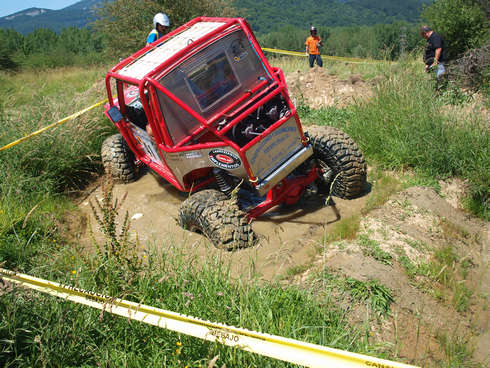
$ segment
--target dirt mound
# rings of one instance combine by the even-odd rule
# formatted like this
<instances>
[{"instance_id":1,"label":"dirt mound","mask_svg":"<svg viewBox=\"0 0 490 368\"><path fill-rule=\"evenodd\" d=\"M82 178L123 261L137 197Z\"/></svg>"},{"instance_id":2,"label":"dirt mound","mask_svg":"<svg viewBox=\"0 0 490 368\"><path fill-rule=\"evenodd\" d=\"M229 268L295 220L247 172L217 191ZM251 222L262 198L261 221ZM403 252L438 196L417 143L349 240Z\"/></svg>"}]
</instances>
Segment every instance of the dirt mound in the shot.
<instances>
[{"instance_id":1,"label":"dirt mound","mask_svg":"<svg viewBox=\"0 0 490 368\"><path fill-rule=\"evenodd\" d=\"M349 76L347 80L340 80L337 76L329 74L327 70L316 66L305 73L299 70L295 73L289 73L285 75L291 97L297 101L301 100L306 104L313 108L332 106L342 107L360 100L372 97L372 85L364 81L361 75L353 74Z\"/></svg>"},{"instance_id":2,"label":"dirt mound","mask_svg":"<svg viewBox=\"0 0 490 368\"><path fill-rule=\"evenodd\" d=\"M444 358L448 346L442 342L450 336L448 344L456 344L460 341L467 341L474 349L474 358L482 363L486 361L490 350L489 327L490 315L486 309L485 297L490 291L490 276L488 272L489 252L489 226L482 221L469 217L463 212L454 207L432 189L420 187L412 187L393 198L384 205L362 218L357 239L353 241L342 241L331 244L322 255L318 255L313 267L296 277L296 283L306 284L324 268L337 275L365 282L375 280L388 287L393 293L394 300L391 318L379 319L377 315L364 304L349 303L349 314L354 324L368 323L371 327L370 342L374 344L391 344L400 355L422 366L433 366Z\"/></svg>"}]
</instances>

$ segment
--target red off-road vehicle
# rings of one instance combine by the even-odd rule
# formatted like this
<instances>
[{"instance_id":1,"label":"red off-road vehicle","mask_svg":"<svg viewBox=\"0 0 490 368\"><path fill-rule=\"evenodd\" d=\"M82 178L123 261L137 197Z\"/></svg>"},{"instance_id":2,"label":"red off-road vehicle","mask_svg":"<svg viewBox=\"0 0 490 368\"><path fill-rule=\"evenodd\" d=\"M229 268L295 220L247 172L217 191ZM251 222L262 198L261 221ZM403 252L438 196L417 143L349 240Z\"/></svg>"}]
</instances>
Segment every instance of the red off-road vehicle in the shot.
<instances>
[{"instance_id":1,"label":"red off-road vehicle","mask_svg":"<svg viewBox=\"0 0 490 368\"><path fill-rule=\"evenodd\" d=\"M120 133L106 139L102 147L102 158L106 171L119 181L128 182L137 179L139 163L145 165L181 191L190 193L178 212L180 225L189 230L204 233L216 246L226 249L233 249L252 245L256 239L249 222L278 204L295 204L303 195L320 195L326 193L335 177L332 194L344 198L353 198L362 193L366 179L366 165L362 154L350 137L335 128L326 127L322 135L308 135L304 133L295 107L290 98L282 71L269 65L248 23L242 18L214 18L200 17L192 20L116 65L105 77L109 102L106 107L106 115L116 126Z\"/></svg>"}]
</instances>

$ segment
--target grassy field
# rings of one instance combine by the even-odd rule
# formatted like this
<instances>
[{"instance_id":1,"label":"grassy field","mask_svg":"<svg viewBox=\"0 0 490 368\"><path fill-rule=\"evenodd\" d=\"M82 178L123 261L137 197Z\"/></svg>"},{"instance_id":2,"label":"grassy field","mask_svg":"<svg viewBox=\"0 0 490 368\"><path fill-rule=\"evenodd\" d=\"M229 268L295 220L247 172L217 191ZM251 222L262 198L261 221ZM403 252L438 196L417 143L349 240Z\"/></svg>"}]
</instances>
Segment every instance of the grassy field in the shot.
<instances>
[{"instance_id":1,"label":"grassy field","mask_svg":"<svg viewBox=\"0 0 490 368\"><path fill-rule=\"evenodd\" d=\"M392 350L368 344L369 326L357 327L350 325L344 309L331 299L327 290L320 298L317 291L277 284L265 284L254 277L246 282L234 279L227 264L218 259L208 259L198 267L196 259L179 256L179 244L171 244L170 251L162 254L160 244L150 244L142 251L139 244L122 237L117 239L120 245L116 253L110 246L111 239L94 247L97 251L87 254L67 232L66 214L74 210L73 195L101 173L99 150L101 142L113 129L99 109L0 154L0 259L0 266L72 285L215 321L353 351L391 358L395 356ZM326 67L337 73L357 73L369 78L380 75L384 78L372 100L343 109L332 108L315 110L299 105L302 119L307 123L328 123L342 128L356 140L369 160L383 168L410 168L419 174L419 180L434 183L439 179L455 176L468 180L472 187L467 206L480 216L488 218L488 198L490 165L488 126L477 114L462 122L446 111L449 102L463 106L469 102L454 91L436 92L428 79L410 60L397 65L348 65L326 63ZM0 288L0 361L9 367L39 366L168 367L205 367L212 358L219 355L218 365L232 367L283 367L283 363L119 318L87 308L7 285ZM99 67L88 70L76 68L58 69L12 75L0 74L0 118L3 128L0 138L0 146L105 98L101 80L107 68ZM355 280L336 280L330 276L332 283L325 286L339 285L356 297L380 307L380 315L389 313L390 293L379 285L364 285ZM279 59L273 62L287 70L305 68L306 60ZM389 262L388 258L366 240L366 249ZM109 223L119 230L121 225Z\"/></svg>"},{"instance_id":2,"label":"grassy field","mask_svg":"<svg viewBox=\"0 0 490 368\"><path fill-rule=\"evenodd\" d=\"M409 57L396 63L364 64L353 64L343 65L337 62L327 62L325 66L329 73L333 73L344 79L349 73L362 75L364 79L368 80L374 77L381 81L378 85L375 98L341 109L335 107L313 110L300 103L299 109L303 123L336 126L348 133L358 144L367 157L387 169L413 169L421 176L433 181L442 180L452 177L457 177L467 180L470 188L466 200L466 206L472 212L483 218L488 220L490 215L489 201L490 181L490 143L488 114L467 113L462 114L457 111L484 109L488 105L489 95L483 96L483 102L471 93L462 91L450 82L446 89L437 90L433 79L423 72L418 61ZM306 61L302 59L295 60L291 63L281 57L276 63L290 71L306 69Z\"/></svg>"}]
</instances>

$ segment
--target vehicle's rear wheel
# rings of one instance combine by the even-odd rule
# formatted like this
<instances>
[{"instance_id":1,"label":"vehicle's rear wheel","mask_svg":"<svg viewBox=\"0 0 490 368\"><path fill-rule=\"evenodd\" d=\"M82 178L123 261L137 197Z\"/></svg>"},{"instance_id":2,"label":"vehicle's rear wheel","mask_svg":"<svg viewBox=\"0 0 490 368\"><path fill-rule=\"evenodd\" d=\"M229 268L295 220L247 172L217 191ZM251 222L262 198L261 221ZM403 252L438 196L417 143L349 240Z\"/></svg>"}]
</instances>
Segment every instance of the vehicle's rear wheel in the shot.
<instances>
[{"instance_id":1,"label":"vehicle's rear wheel","mask_svg":"<svg viewBox=\"0 0 490 368\"><path fill-rule=\"evenodd\" d=\"M367 166L363 155L355 142L347 134L336 128L327 126L321 133L312 134L310 138L313 146L314 156L322 172L322 176L318 183L319 187L322 192L329 192L332 181L335 180L332 190L332 194L338 197L346 199L356 198L364 192L366 183Z\"/></svg>"},{"instance_id":2,"label":"vehicle's rear wheel","mask_svg":"<svg viewBox=\"0 0 490 368\"><path fill-rule=\"evenodd\" d=\"M134 155L121 134L116 134L109 137L103 142L101 150L102 161L106 172L112 176L116 182L128 183L136 180L137 174Z\"/></svg>"},{"instance_id":3,"label":"vehicle's rear wheel","mask_svg":"<svg viewBox=\"0 0 490 368\"><path fill-rule=\"evenodd\" d=\"M244 213L233 200L229 199L224 193L213 189L209 189L195 193L183 202L179 211L179 223L184 229L203 234L219 249L231 250L248 247L254 245L257 239Z\"/></svg>"}]
</instances>

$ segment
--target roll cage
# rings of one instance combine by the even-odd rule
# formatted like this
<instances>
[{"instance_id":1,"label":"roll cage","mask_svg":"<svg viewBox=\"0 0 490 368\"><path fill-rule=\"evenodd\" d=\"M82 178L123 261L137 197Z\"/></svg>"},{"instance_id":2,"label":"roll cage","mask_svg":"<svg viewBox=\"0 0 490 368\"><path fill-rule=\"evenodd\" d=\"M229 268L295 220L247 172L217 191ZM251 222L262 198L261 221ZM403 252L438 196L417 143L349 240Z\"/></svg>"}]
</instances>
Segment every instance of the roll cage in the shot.
<instances>
[{"instance_id":1,"label":"roll cage","mask_svg":"<svg viewBox=\"0 0 490 368\"><path fill-rule=\"evenodd\" d=\"M209 184L214 178L202 180L203 172L211 169L203 168L190 173L182 181L166 164L166 155L213 148L231 147L241 159L250 184L257 186L262 178L254 173L247 157L247 152L274 131L292 119L301 138L301 145L308 146L307 140L304 135L295 107L289 97L282 71L269 65L248 23L240 18L219 18L199 17L185 24L116 65L106 76L106 85L109 102L106 114L116 125L137 158L164 177L180 190L186 192ZM279 96L287 103L288 112L267 128L264 133L246 142L238 143L230 138L231 133L243 119L257 111L264 105ZM139 122L143 125L148 123L153 131L156 154L152 157L141 145L145 143L132 133L131 123ZM122 115L120 119L112 117L113 107L118 107ZM135 115L138 110L140 116L128 121L127 116ZM212 81L216 74L222 74L222 80ZM112 97L115 90L117 98ZM243 57L243 65L239 65Z\"/></svg>"}]
</instances>

